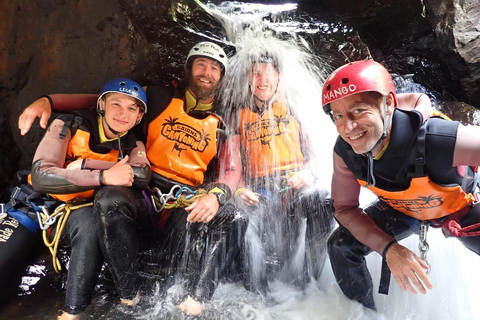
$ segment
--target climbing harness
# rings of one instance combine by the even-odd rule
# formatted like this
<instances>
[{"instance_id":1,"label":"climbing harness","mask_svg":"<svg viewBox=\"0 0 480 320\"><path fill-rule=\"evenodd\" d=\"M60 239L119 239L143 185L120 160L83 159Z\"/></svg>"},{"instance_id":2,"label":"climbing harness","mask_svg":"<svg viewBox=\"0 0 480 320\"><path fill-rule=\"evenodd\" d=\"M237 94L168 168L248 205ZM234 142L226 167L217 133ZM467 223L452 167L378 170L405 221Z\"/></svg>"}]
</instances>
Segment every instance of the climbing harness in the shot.
<instances>
[{"instance_id":1,"label":"climbing harness","mask_svg":"<svg viewBox=\"0 0 480 320\"><path fill-rule=\"evenodd\" d=\"M88 203L76 205L72 202L68 202L57 207L51 215L47 206L37 206L31 202L32 207L36 210L39 225L42 230L42 234L43 240L52 255L52 263L54 268L57 273L60 273L61 269L61 264L57 256L58 246L66 223L72 211L82 208L92 206L94 203ZM48 230L57 222L56 232L51 242L49 239L49 234Z\"/></svg>"},{"instance_id":2,"label":"climbing harness","mask_svg":"<svg viewBox=\"0 0 480 320\"><path fill-rule=\"evenodd\" d=\"M427 242L427 236L428 226L424 221L421 222L419 237L419 243L418 247L420 252L420 258L428 265L428 269L426 271L427 275L430 272L431 268L431 266L427 259L427 253L429 249L429 246Z\"/></svg>"},{"instance_id":3,"label":"climbing harness","mask_svg":"<svg viewBox=\"0 0 480 320\"><path fill-rule=\"evenodd\" d=\"M152 203L155 211L158 213L165 209L169 209L183 207L187 207L197 199L207 193L206 190L202 189L193 190L187 187L178 185L174 185L168 193L162 193L159 188L155 187L152 190L153 194L151 196Z\"/></svg>"}]
</instances>

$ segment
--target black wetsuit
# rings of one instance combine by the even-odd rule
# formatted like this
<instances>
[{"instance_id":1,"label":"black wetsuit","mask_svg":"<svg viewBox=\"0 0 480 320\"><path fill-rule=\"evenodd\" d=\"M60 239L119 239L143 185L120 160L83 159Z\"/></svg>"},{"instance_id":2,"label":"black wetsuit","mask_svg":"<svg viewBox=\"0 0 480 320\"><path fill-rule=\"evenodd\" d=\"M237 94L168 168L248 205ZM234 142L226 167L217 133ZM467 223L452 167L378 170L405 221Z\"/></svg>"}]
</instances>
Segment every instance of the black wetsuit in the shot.
<instances>
[{"instance_id":1,"label":"black wetsuit","mask_svg":"<svg viewBox=\"0 0 480 320\"><path fill-rule=\"evenodd\" d=\"M107 215L109 211L103 211L105 201L113 206L122 201L128 201L132 212L136 212L135 203L130 195L130 188L118 187L106 187L121 190L120 199L114 199L109 196L103 197L105 193L102 188L96 195L93 207L86 207L73 211L67 221L61 237L61 244L71 248L66 289L65 311L71 314L81 313L89 304L105 258L108 262L121 297L130 299L136 292L136 251L135 242L124 242L125 246L112 247L100 240L107 233L118 231L124 234L122 225L112 227L113 223L107 223L106 219L96 219ZM118 140L114 140L101 143L99 137L97 115L95 109L89 109L58 117L64 124L55 120L39 146L35 155L32 167L32 179L34 188L38 191L51 194L73 193L93 189L97 190L101 188L100 179L101 170L93 168L82 170L67 170L63 168L66 157L68 161L76 160L74 156L68 152L61 160L56 157L62 156L62 151L77 134L86 134L89 138L89 149L94 153L100 156L112 152L118 154ZM136 159L141 161L142 157L137 157L133 154L140 150L137 146L137 139L133 133L129 132L121 138L122 154L131 156L130 163L134 169L135 177L134 187L143 188L148 184L150 171L144 156L143 167L135 167ZM128 258L124 265L115 263L119 256ZM122 218L128 222L128 215L124 214ZM52 229L51 238L55 235L56 229ZM68 132L71 132L71 139L67 141ZM129 274L123 278L118 274ZM83 201L88 202L94 200L90 198ZM106 222L103 227L99 222Z\"/></svg>"}]
</instances>

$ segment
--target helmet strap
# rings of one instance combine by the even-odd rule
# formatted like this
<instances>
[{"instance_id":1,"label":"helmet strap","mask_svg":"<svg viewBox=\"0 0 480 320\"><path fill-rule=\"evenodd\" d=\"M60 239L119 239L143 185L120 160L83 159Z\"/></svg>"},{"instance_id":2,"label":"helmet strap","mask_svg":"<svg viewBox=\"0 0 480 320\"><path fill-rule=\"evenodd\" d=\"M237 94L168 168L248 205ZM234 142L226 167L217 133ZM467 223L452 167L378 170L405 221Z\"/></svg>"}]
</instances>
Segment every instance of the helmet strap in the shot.
<instances>
[{"instance_id":1,"label":"helmet strap","mask_svg":"<svg viewBox=\"0 0 480 320\"><path fill-rule=\"evenodd\" d=\"M387 112L386 97L387 96L383 95L383 118L384 128L383 133L379 140L376 143L372 149L364 154L367 158L368 162L367 177L367 187L370 186L374 186L376 182L374 175L373 168L374 159L373 158L373 152L381 143L387 136L387 132L393 117L393 113L389 116L388 120L385 122L386 116L387 118ZM332 119L333 121L333 117L332 115Z\"/></svg>"},{"instance_id":2,"label":"helmet strap","mask_svg":"<svg viewBox=\"0 0 480 320\"><path fill-rule=\"evenodd\" d=\"M121 140L120 133L115 130L109 125L107 120L105 116L105 111L103 110L104 104L103 100L101 100L99 101L100 105L100 108L98 108L98 112L102 117L106 124L108 129L114 134L117 135L118 147L118 155L117 160L119 161L123 159L124 158L121 146Z\"/></svg>"},{"instance_id":3,"label":"helmet strap","mask_svg":"<svg viewBox=\"0 0 480 320\"><path fill-rule=\"evenodd\" d=\"M384 126L384 130L383 135L381 139L382 140L386 138L388 129L390 125L391 121L393 117L393 111L392 113L388 119L386 123L385 124L385 120L387 116L387 112L386 97L387 96L383 95L383 109L384 117L383 115Z\"/></svg>"},{"instance_id":4,"label":"helmet strap","mask_svg":"<svg viewBox=\"0 0 480 320\"><path fill-rule=\"evenodd\" d=\"M123 159L124 158L121 146L121 138L120 133L111 128L107 121L103 112L102 117L106 124L109 130L113 133L117 135L118 147L118 155L117 160L119 161Z\"/></svg>"},{"instance_id":5,"label":"helmet strap","mask_svg":"<svg viewBox=\"0 0 480 320\"><path fill-rule=\"evenodd\" d=\"M370 151L365 154L364 154L367 158L367 182L366 187L373 186L375 186L376 182L376 180L373 171L373 165L374 163L372 151Z\"/></svg>"}]
</instances>

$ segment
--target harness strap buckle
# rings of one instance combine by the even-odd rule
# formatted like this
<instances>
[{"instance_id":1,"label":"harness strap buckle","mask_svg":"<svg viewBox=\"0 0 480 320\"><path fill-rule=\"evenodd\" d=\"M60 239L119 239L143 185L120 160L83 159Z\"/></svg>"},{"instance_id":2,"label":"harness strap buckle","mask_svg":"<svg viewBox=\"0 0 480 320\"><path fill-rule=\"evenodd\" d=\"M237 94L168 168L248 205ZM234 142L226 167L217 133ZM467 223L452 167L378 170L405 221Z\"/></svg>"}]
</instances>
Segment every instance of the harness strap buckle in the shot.
<instances>
[{"instance_id":1,"label":"harness strap buckle","mask_svg":"<svg viewBox=\"0 0 480 320\"><path fill-rule=\"evenodd\" d=\"M475 200L470 205L472 208L476 206L480 203L480 194L477 192L472 194Z\"/></svg>"},{"instance_id":2,"label":"harness strap buckle","mask_svg":"<svg viewBox=\"0 0 480 320\"><path fill-rule=\"evenodd\" d=\"M17 200L21 200L22 198L20 196L22 192L23 194L23 192L17 185L13 190L10 196L10 199Z\"/></svg>"}]
</instances>

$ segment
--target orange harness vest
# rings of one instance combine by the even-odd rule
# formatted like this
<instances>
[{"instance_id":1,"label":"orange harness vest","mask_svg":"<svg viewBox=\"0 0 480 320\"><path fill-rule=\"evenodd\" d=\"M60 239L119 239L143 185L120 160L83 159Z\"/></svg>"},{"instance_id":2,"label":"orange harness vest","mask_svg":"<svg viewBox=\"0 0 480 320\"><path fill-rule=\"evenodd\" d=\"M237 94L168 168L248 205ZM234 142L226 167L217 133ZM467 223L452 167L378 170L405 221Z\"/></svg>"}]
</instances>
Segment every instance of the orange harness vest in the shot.
<instances>
[{"instance_id":1,"label":"orange harness vest","mask_svg":"<svg viewBox=\"0 0 480 320\"><path fill-rule=\"evenodd\" d=\"M423 166L425 165L425 139L428 122L418 130L416 149L417 151L416 156L415 173L411 179L409 186L403 190L395 191L389 191L370 185L367 186L367 182L361 179L357 179L358 183L375 193L379 198L395 209L418 220L432 220L441 218L455 213L469 205L475 201L475 196L471 193L465 192L462 186L471 172L469 167L463 166L456 167L457 176L463 177L463 182L459 181L446 185L439 184L432 181L429 176L425 174Z\"/></svg>"},{"instance_id":2,"label":"orange harness vest","mask_svg":"<svg viewBox=\"0 0 480 320\"><path fill-rule=\"evenodd\" d=\"M216 130L220 120L214 115L210 115L203 119L197 119L190 116L184 111L184 104L183 100L177 98L173 98L167 108L153 121L149 124L147 142L146 146L147 152L147 156L151 164L152 171L168 179L192 186L197 186L203 183L204 175L208 165L217 152L217 148L216 144L217 136Z\"/></svg>"},{"instance_id":3,"label":"orange harness vest","mask_svg":"<svg viewBox=\"0 0 480 320\"><path fill-rule=\"evenodd\" d=\"M380 189L373 186L366 187L377 195L382 200L395 209L405 214L420 220L428 220L437 219L449 215L458 211L475 201L474 196L470 193L465 193L460 186L441 186L433 182L427 177L412 178L411 184L408 189L401 191L396 191L392 192ZM356 180L364 187L366 186L366 181Z\"/></svg>"},{"instance_id":4,"label":"orange harness vest","mask_svg":"<svg viewBox=\"0 0 480 320\"><path fill-rule=\"evenodd\" d=\"M112 150L108 153L105 154L97 153L91 150L89 146L90 137L90 133L81 129L77 129L75 134L69 142L67 149L67 156L66 161L64 167L66 168L68 164L80 158L85 159L104 160L102 161L116 162L118 155L118 150ZM51 194L52 197L65 202L76 198L79 199L87 199L93 197L94 189L77 193L69 194Z\"/></svg>"},{"instance_id":5,"label":"orange harness vest","mask_svg":"<svg viewBox=\"0 0 480 320\"><path fill-rule=\"evenodd\" d=\"M287 106L283 103L277 102L270 109L266 110L262 115L253 111L249 108L245 108L241 110L241 119L239 128L244 155L248 162L245 169L247 177L256 178L265 176L276 172L295 169L299 168L303 165L304 157L301 151L300 131L300 127L297 121L289 114Z\"/></svg>"}]
</instances>

